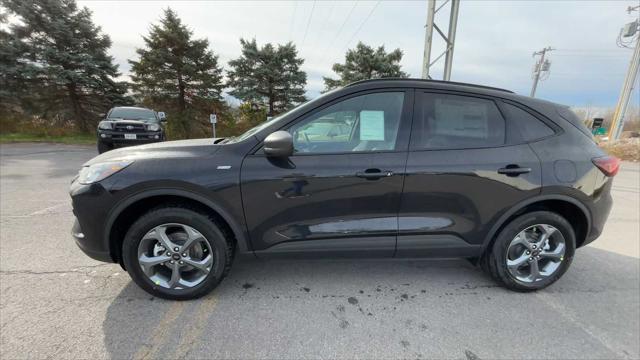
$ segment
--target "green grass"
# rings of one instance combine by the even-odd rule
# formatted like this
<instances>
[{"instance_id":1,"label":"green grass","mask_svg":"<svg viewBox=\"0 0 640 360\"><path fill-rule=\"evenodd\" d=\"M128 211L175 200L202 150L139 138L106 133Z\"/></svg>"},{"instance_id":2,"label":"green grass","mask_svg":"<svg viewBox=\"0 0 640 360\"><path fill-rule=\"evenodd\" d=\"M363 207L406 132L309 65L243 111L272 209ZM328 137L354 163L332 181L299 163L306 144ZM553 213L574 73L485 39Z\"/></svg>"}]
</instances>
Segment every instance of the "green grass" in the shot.
<instances>
[{"instance_id":1,"label":"green grass","mask_svg":"<svg viewBox=\"0 0 640 360\"><path fill-rule=\"evenodd\" d=\"M96 136L89 134L82 134L68 135L54 136L41 134L12 133L4 133L0 135L0 143L30 142L47 142L52 143L75 144L96 144Z\"/></svg>"}]
</instances>

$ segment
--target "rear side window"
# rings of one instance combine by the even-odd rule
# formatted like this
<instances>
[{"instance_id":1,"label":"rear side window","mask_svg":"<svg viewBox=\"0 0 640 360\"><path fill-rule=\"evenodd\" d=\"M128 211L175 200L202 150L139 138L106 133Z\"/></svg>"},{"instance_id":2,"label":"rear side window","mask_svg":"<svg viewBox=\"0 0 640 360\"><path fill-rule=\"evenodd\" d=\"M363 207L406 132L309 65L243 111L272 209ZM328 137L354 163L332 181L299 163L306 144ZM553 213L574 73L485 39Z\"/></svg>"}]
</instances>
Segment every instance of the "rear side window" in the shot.
<instances>
[{"instance_id":1,"label":"rear side window","mask_svg":"<svg viewBox=\"0 0 640 360\"><path fill-rule=\"evenodd\" d=\"M503 107L504 113L510 126L513 125L513 133L517 140L528 142L553 135L554 131L548 126L528 112L518 107L508 103L503 103Z\"/></svg>"},{"instance_id":2,"label":"rear side window","mask_svg":"<svg viewBox=\"0 0 640 360\"><path fill-rule=\"evenodd\" d=\"M412 138L414 149L456 149L501 146L505 143L505 123L495 103L491 100L466 96L432 93L422 93L419 97L419 102L414 119L414 126Z\"/></svg>"}]
</instances>

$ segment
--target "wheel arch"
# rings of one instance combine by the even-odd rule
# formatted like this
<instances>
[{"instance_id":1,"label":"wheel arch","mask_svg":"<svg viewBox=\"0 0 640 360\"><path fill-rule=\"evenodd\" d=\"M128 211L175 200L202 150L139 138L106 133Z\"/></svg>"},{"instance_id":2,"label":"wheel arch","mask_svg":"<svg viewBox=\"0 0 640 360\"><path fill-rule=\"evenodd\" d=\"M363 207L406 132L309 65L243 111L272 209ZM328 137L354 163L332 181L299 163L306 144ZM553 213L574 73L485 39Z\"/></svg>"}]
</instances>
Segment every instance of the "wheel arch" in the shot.
<instances>
[{"instance_id":1,"label":"wheel arch","mask_svg":"<svg viewBox=\"0 0 640 360\"><path fill-rule=\"evenodd\" d=\"M203 195L190 191L171 188L158 188L134 194L121 201L109 214L105 223L104 240L105 246L109 251L114 262L119 262L122 266L122 241L126 232L137 218L137 216L154 207L166 203L178 203L190 205L216 217L233 234L238 252L250 252L249 244L242 225L238 223L228 211Z\"/></svg>"},{"instance_id":2,"label":"wheel arch","mask_svg":"<svg viewBox=\"0 0 640 360\"><path fill-rule=\"evenodd\" d=\"M483 253L491 246L497 234L512 220L518 216L528 212L540 210L545 210L557 213L566 218L570 223L574 229L576 237L576 248L580 247L585 241L591 228L591 214L587 207L580 201L569 196L556 194L558 195L543 195L528 199L520 203L505 213L494 223L484 240L482 248Z\"/></svg>"}]
</instances>

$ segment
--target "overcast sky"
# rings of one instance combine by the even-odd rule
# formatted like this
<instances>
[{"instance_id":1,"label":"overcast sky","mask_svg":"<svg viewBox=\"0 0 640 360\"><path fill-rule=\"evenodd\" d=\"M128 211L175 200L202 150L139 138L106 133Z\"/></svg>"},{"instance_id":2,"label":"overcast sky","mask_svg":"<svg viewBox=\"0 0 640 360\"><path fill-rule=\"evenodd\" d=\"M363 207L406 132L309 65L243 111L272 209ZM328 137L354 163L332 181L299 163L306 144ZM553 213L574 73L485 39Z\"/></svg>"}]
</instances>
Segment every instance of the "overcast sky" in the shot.
<instances>
[{"instance_id":1,"label":"overcast sky","mask_svg":"<svg viewBox=\"0 0 640 360\"><path fill-rule=\"evenodd\" d=\"M372 46L384 45L388 50L399 48L403 51L402 68L413 77L420 77L422 60L427 0L410 2L396 1L352 1L244 2L184 1L176 2L142 1L79 1L80 5L92 10L94 20L113 41L111 52L125 76L129 71L128 59L135 58L135 48L144 46L141 36L147 34L150 24L158 21L164 8L172 7L198 38L207 38L213 51L218 55L223 65L240 54L240 37L257 39L258 44L294 42L305 61L303 69L308 75L307 92L309 97L316 97L323 88L322 76L333 76L331 64L344 61L345 51L361 41ZM532 53L547 46L557 49L548 55L552 63L550 77L539 84L537 97L575 106L614 107L633 51L616 47L616 38L623 25L634 20L637 13L630 15L625 11L629 5L638 5L638 1L498 1L462 0L460 10L451 80L476 83L506 88L528 95L531 85ZM448 5L436 17L436 23L446 24ZM438 38L433 51L434 56L442 52L443 44ZM442 78L441 62L432 74L434 78ZM632 104L639 105L637 85L632 98Z\"/></svg>"}]
</instances>

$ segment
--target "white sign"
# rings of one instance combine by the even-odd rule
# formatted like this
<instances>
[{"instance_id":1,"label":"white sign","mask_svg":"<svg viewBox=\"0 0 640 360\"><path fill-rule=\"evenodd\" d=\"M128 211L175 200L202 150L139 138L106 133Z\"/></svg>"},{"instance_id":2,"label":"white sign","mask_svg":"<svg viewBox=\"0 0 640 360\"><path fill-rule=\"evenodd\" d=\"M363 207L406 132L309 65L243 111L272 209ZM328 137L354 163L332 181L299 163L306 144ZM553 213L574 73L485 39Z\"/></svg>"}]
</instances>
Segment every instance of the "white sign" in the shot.
<instances>
[{"instance_id":1,"label":"white sign","mask_svg":"<svg viewBox=\"0 0 640 360\"><path fill-rule=\"evenodd\" d=\"M370 111L364 110L360 112L360 140L383 141L385 140L384 127L384 111Z\"/></svg>"},{"instance_id":2,"label":"white sign","mask_svg":"<svg viewBox=\"0 0 640 360\"><path fill-rule=\"evenodd\" d=\"M217 115L215 114L210 114L210 123L215 124L217 123Z\"/></svg>"}]
</instances>

